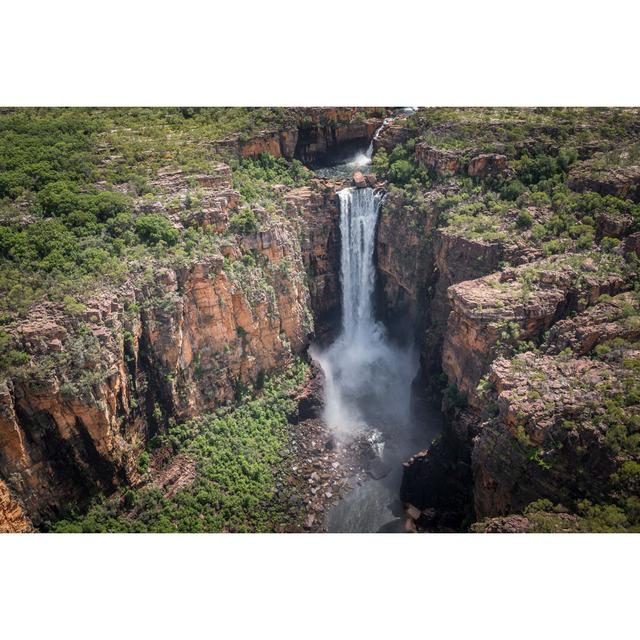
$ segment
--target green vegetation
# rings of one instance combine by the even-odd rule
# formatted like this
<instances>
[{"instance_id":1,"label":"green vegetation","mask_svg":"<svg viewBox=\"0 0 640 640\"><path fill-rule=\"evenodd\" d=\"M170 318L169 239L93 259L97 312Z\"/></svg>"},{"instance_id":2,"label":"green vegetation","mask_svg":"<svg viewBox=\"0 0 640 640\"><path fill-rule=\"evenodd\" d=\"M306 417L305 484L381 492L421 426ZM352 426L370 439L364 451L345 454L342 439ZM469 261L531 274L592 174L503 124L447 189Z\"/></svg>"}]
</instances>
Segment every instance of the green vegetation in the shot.
<instances>
[{"instance_id":1,"label":"green vegetation","mask_svg":"<svg viewBox=\"0 0 640 640\"><path fill-rule=\"evenodd\" d=\"M498 146L499 151L513 157L526 151L530 154L541 155L550 145L583 145L597 140L605 148L611 149L622 141L634 141L637 110L633 109L548 107L525 108L519 107L488 108L438 108L421 110L411 117L411 125L419 138L438 148L460 150L472 149L478 152L494 152ZM528 143L523 149L524 141Z\"/></svg>"},{"instance_id":2,"label":"green vegetation","mask_svg":"<svg viewBox=\"0 0 640 640\"><path fill-rule=\"evenodd\" d=\"M533 223L533 218L531 214L527 211L520 211L516 219L516 224L519 228L523 229L527 229L531 227Z\"/></svg>"},{"instance_id":3,"label":"green vegetation","mask_svg":"<svg viewBox=\"0 0 640 640\"><path fill-rule=\"evenodd\" d=\"M253 210L247 207L245 207L231 217L229 221L229 230L235 233L246 235L256 232L258 229L258 221Z\"/></svg>"},{"instance_id":4,"label":"green vegetation","mask_svg":"<svg viewBox=\"0 0 640 640\"><path fill-rule=\"evenodd\" d=\"M414 151L416 142L413 138L403 144L397 145L388 157L384 150L377 151L372 162L373 170L385 176L396 188L403 188L406 193L413 194L420 190L431 186L431 180L426 170L415 161Z\"/></svg>"},{"instance_id":5,"label":"green vegetation","mask_svg":"<svg viewBox=\"0 0 640 640\"><path fill-rule=\"evenodd\" d=\"M109 498L99 497L85 515L72 515L54 524L51 530L57 532L160 532L273 531L277 526L298 522L299 515L294 502L289 502L295 488L286 482L291 467L286 453L290 440L289 429L296 428L288 424L287 417L295 408L294 397L307 376L308 366L299 361L284 374L273 377L263 377L261 391L242 398L238 406L218 409L216 413L203 416L169 428L168 434L159 440L174 452L195 461L196 475L192 483L169 497L159 488L148 486L138 489L130 489ZM144 451L139 460L140 471L144 472L149 468L150 454Z\"/></svg>"},{"instance_id":6,"label":"green vegetation","mask_svg":"<svg viewBox=\"0 0 640 640\"><path fill-rule=\"evenodd\" d=\"M161 167L176 166L187 172L206 172L219 155L202 141L215 141L241 131L244 136L295 121L296 113L290 109L215 108L155 109L9 109L0 114L0 324L25 313L33 302L45 299L57 302L76 300L106 284L121 284L144 260L166 260L179 262L213 248L211 233L195 224L183 229L166 215L174 205L158 202L151 185ZM311 174L297 161L290 162L263 155L255 160L231 161L233 183L246 207L232 219L230 232L244 234L257 230L257 222L249 206L258 204L272 210L279 197L273 185L304 185ZM186 211L198 208L196 184L180 206ZM143 196L142 213L134 200Z\"/></svg>"},{"instance_id":7,"label":"green vegetation","mask_svg":"<svg viewBox=\"0 0 640 640\"><path fill-rule=\"evenodd\" d=\"M313 174L297 160L289 162L282 158L275 158L269 155L262 154L256 158L239 161L233 161L229 163L233 171L233 188L239 191L245 203L259 202L263 204L277 200L277 196L273 189L273 185L284 185L289 187L305 185Z\"/></svg>"},{"instance_id":8,"label":"green vegetation","mask_svg":"<svg viewBox=\"0 0 640 640\"><path fill-rule=\"evenodd\" d=\"M156 245L160 243L164 243L170 246L177 243L179 236L179 232L174 228L166 217L158 214L149 214L140 216L136 219L135 226L136 232L142 241L150 245Z\"/></svg>"},{"instance_id":9,"label":"green vegetation","mask_svg":"<svg viewBox=\"0 0 640 640\"><path fill-rule=\"evenodd\" d=\"M640 532L640 500L637 495L627 497L622 506L610 503L604 504L594 504L587 500L580 501L576 509L576 513L570 512L565 505L553 504L550 500L544 499L537 500L531 503L525 508L524 512L530 523L529 531L537 533L552 533L564 531L594 533Z\"/></svg>"}]
</instances>

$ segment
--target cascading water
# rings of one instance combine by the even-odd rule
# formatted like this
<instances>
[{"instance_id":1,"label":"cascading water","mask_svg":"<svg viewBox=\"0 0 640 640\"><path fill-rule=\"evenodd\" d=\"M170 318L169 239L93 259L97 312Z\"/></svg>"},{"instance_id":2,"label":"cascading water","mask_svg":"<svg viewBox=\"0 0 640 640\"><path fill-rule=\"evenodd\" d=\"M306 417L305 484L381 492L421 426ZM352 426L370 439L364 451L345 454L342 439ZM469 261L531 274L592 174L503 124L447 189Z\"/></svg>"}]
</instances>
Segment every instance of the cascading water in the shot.
<instances>
[{"instance_id":1,"label":"cascading water","mask_svg":"<svg viewBox=\"0 0 640 640\"><path fill-rule=\"evenodd\" d=\"M381 131L395 119L393 117L384 119L383 123L377 128L365 153L359 153L348 163L351 168L356 169L361 169L371 164L374 148L374 142L378 137Z\"/></svg>"},{"instance_id":2,"label":"cascading water","mask_svg":"<svg viewBox=\"0 0 640 640\"><path fill-rule=\"evenodd\" d=\"M356 170L366 173L371 165L374 148L374 142L385 127L395 120L395 116L384 119L383 123L377 128L366 150L357 152L355 155L341 162L330 167L321 168L316 170L317 175L331 178L339 175L346 177L351 175Z\"/></svg>"},{"instance_id":3,"label":"cascading water","mask_svg":"<svg viewBox=\"0 0 640 640\"><path fill-rule=\"evenodd\" d=\"M372 158L374 149L374 142L378 137L381 131L395 119L391 117L389 118L385 118L381 126L377 128L369 145L365 154L365 156L370 162Z\"/></svg>"},{"instance_id":4,"label":"cascading water","mask_svg":"<svg viewBox=\"0 0 640 640\"><path fill-rule=\"evenodd\" d=\"M373 301L376 283L375 246L379 210L384 195L369 188L348 188L339 192L340 210L342 308L341 333L327 349L311 346L310 353L325 373L325 395L324 420L335 435L339 447L357 451L357 459L362 467L350 481L352 489L340 498L327 515L328 531L340 532L403 531L403 512L399 497L403 461L426 446L440 429L438 414L412 395L412 383L419 369L418 355L412 343L402 346L389 339L385 326L375 318ZM328 177L348 175L372 161L373 139L368 150L347 164L332 166ZM374 139L389 122L391 117L375 132Z\"/></svg>"},{"instance_id":5,"label":"cascading water","mask_svg":"<svg viewBox=\"0 0 640 640\"><path fill-rule=\"evenodd\" d=\"M363 189L345 189L339 192L340 208L341 212L340 227L342 242L341 273L343 305L343 334L348 341L355 339L363 332L371 333L373 318L371 305L373 289L375 284L375 274L373 260L375 233L379 207L383 196L381 192L376 193L370 188Z\"/></svg>"},{"instance_id":6,"label":"cascading water","mask_svg":"<svg viewBox=\"0 0 640 640\"><path fill-rule=\"evenodd\" d=\"M340 206L342 306L343 314L341 334L327 350L312 348L311 355L321 366L325 375L325 400L324 419L341 442L368 441L371 449L370 472L373 478L356 488L336 505L329 516L329 529L333 531L375 531L398 521L398 505L394 512L390 505L397 503L402 461L410 451L418 450L415 440L416 422L412 414L411 383L418 370L418 357L412 345L402 347L391 342L383 324L375 320L373 306L376 276L374 255L377 220L383 194L370 188L349 188L339 192Z\"/></svg>"},{"instance_id":7,"label":"cascading water","mask_svg":"<svg viewBox=\"0 0 640 640\"><path fill-rule=\"evenodd\" d=\"M339 192L340 205L342 307L343 317L341 334L327 351L312 350L312 355L321 365L326 375L326 390L325 419L340 437L359 434L364 430L370 431L400 427L409 420L411 382L418 369L417 357L412 348L401 348L389 342L384 326L375 320L372 306L375 283L374 249L377 218L383 194L370 188L359 189L349 188Z\"/></svg>"}]
</instances>

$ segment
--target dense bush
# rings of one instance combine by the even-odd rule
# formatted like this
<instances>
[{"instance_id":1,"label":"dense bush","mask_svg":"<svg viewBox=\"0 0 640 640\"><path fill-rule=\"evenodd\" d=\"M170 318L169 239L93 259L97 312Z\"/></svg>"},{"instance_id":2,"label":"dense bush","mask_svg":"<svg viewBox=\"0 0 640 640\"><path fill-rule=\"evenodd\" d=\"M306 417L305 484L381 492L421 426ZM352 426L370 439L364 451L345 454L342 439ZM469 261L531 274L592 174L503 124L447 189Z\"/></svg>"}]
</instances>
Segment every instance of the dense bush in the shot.
<instances>
[{"instance_id":1,"label":"dense bush","mask_svg":"<svg viewBox=\"0 0 640 640\"><path fill-rule=\"evenodd\" d=\"M516 224L519 228L523 229L527 229L531 227L533 223L533 218L531 214L525 210L521 210L516 219Z\"/></svg>"},{"instance_id":2,"label":"dense bush","mask_svg":"<svg viewBox=\"0 0 640 640\"><path fill-rule=\"evenodd\" d=\"M233 233L237 233L243 235L254 233L258 230L258 221L252 209L248 207L244 207L237 213L230 217L229 222L229 230Z\"/></svg>"},{"instance_id":3,"label":"dense bush","mask_svg":"<svg viewBox=\"0 0 640 640\"><path fill-rule=\"evenodd\" d=\"M389 179L393 182L399 185L403 185L409 182L412 177L415 169L409 161L400 159L392 162L389 168Z\"/></svg>"},{"instance_id":4,"label":"dense bush","mask_svg":"<svg viewBox=\"0 0 640 640\"><path fill-rule=\"evenodd\" d=\"M221 408L215 413L196 418L170 428L164 444L197 462L195 481L169 498L150 486L139 489L129 489L109 500L102 498L97 500L86 515L67 518L56 523L52 530L60 532L102 532L135 531L139 532L272 531L278 526L299 520L298 507L290 501L293 489L285 480L291 470L285 452L290 445L287 417L295 407L294 397L307 376L307 366L299 361L283 375L260 379L264 387L250 399L244 399L236 408ZM149 469L150 455L144 451L139 460L139 468L143 473Z\"/></svg>"},{"instance_id":5,"label":"dense bush","mask_svg":"<svg viewBox=\"0 0 640 640\"><path fill-rule=\"evenodd\" d=\"M169 246L173 245L178 241L179 235L178 230L173 227L171 223L166 217L159 214L147 214L139 216L135 221L135 226L136 232L142 241L150 245L155 245L162 242Z\"/></svg>"}]
</instances>

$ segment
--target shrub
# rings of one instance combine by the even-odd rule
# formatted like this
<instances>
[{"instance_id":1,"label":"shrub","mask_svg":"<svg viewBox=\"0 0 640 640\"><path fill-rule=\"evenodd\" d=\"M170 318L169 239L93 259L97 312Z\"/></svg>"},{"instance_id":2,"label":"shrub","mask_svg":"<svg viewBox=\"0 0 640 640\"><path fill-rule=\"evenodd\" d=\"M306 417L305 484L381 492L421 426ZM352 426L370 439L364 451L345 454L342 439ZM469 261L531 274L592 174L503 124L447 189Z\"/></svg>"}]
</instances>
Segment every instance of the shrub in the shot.
<instances>
[{"instance_id":1,"label":"shrub","mask_svg":"<svg viewBox=\"0 0 640 640\"><path fill-rule=\"evenodd\" d=\"M150 462L150 455L147 451L143 451L139 457L138 466L139 472L145 474L148 470Z\"/></svg>"},{"instance_id":2,"label":"shrub","mask_svg":"<svg viewBox=\"0 0 640 640\"><path fill-rule=\"evenodd\" d=\"M14 348L12 336L8 333L4 331L0 331L0 368L5 369L5 368L17 365L24 364L28 361L28 354L15 350Z\"/></svg>"},{"instance_id":3,"label":"shrub","mask_svg":"<svg viewBox=\"0 0 640 640\"><path fill-rule=\"evenodd\" d=\"M385 150L381 148L377 151L373 157L372 162L372 168L375 173L383 175L387 174L389 167L389 160L388 155Z\"/></svg>"},{"instance_id":4,"label":"shrub","mask_svg":"<svg viewBox=\"0 0 640 640\"><path fill-rule=\"evenodd\" d=\"M48 184L42 188L37 197L37 201L44 215L49 216L60 216L72 213L76 209L80 208L80 197L77 193L77 188L75 184L64 181L57 181Z\"/></svg>"},{"instance_id":5,"label":"shrub","mask_svg":"<svg viewBox=\"0 0 640 640\"><path fill-rule=\"evenodd\" d=\"M249 207L245 207L229 218L229 230L234 233L237 233L241 235L246 235L254 233L258 230L258 222L254 212Z\"/></svg>"},{"instance_id":6,"label":"shrub","mask_svg":"<svg viewBox=\"0 0 640 640\"><path fill-rule=\"evenodd\" d=\"M141 240L150 245L155 245L162 242L170 246L176 244L179 238L179 231L173 227L168 219L161 215L157 214L147 214L136 218L135 225L136 232Z\"/></svg>"},{"instance_id":7,"label":"shrub","mask_svg":"<svg viewBox=\"0 0 640 640\"><path fill-rule=\"evenodd\" d=\"M612 475L611 480L619 489L631 495L636 495L640 494L640 463L633 461L625 461L618 471Z\"/></svg>"},{"instance_id":8,"label":"shrub","mask_svg":"<svg viewBox=\"0 0 640 640\"><path fill-rule=\"evenodd\" d=\"M501 191L501 196L507 200L514 201L521 195L526 191L526 187L517 179L506 182Z\"/></svg>"},{"instance_id":9,"label":"shrub","mask_svg":"<svg viewBox=\"0 0 640 640\"><path fill-rule=\"evenodd\" d=\"M131 202L129 197L123 193L110 191L104 191L94 195L88 196L84 203L86 210L94 214L100 222L104 222L115 217L119 214L127 212L131 210Z\"/></svg>"},{"instance_id":10,"label":"shrub","mask_svg":"<svg viewBox=\"0 0 640 640\"><path fill-rule=\"evenodd\" d=\"M607 253L611 252L619 246L620 240L616 238L608 237L604 237L600 244L602 251L607 252Z\"/></svg>"},{"instance_id":11,"label":"shrub","mask_svg":"<svg viewBox=\"0 0 640 640\"><path fill-rule=\"evenodd\" d=\"M529 212L525 210L521 210L518 215L516 219L516 224L518 228L523 229L527 229L531 227L533 223L533 216Z\"/></svg>"},{"instance_id":12,"label":"shrub","mask_svg":"<svg viewBox=\"0 0 640 640\"><path fill-rule=\"evenodd\" d=\"M448 412L455 411L459 409L465 409L468 403L467 394L459 390L455 384L452 384L447 386L443 394L443 411Z\"/></svg>"},{"instance_id":13,"label":"shrub","mask_svg":"<svg viewBox=\"0 0 640 640\"><path fill-rule=\"evenodd\" d=\"M411 163L407 160L401 160L397 160L390 165L389 172L389 176L390 180L397 184L403 185L409 182L413 176L414 169Z\"/></svg>"}]
</instances>

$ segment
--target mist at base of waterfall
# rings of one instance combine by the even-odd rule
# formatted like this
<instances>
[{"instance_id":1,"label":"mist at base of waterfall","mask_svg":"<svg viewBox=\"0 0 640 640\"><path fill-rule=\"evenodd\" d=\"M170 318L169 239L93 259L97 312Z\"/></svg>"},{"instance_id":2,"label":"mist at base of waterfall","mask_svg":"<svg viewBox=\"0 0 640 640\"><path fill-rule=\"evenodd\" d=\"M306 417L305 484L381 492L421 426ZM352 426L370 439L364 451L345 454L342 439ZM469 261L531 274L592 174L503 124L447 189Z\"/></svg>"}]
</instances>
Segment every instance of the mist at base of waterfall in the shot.
<instances>
[{"instance_id":1,"label":"mist at base of waterfall","mask_svg":"<svg viewBox=\"0 0 640 640\"><path fill-rule=\"evenodd\" d=\"M339 439L348 439L376 429L385 437L406 427L411 422L411 384L419 369L418 355L414 347L402 347L392 344L387 338L385 328L378 323L372 323L368 331L362 331L355 335L340 335L328 349L321 350L312 346L310 354L320 365L325 375L325 399L324 418Z\"/></svg>"},{"instance_id":2,"label":"mist at base of waterfall","mask_svg":"<svg viewBox=\"0 0 640 640\"><path fill-rule=\"evenodd\" d=\"M343 161L327 167L318 168L314 170L315 174L321 177L332 179L333 178L350 178L356 170L365 174L369 172L372 159L368 149L365 151L358 151Z\"/></svg>"}]
</instances>

